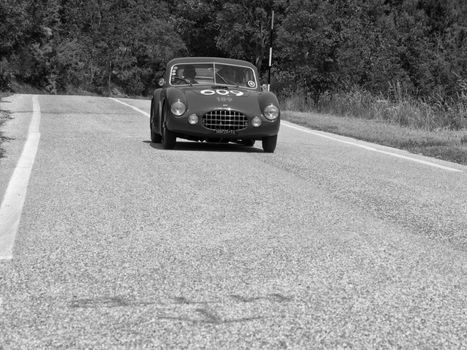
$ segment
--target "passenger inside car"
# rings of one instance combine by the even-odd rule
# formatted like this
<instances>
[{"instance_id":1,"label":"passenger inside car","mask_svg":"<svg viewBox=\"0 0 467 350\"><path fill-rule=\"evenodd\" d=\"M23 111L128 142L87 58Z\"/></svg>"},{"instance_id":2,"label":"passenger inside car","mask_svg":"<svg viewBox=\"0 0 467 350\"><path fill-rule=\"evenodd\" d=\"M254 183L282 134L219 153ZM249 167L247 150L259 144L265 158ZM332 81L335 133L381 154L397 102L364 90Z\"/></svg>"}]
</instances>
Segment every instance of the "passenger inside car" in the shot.
<instances>
[{"instance_id":1,"label":"passenger inside car","mask_svg":"<svg viewBox=\"0 0 467 350\"><path fill-rule=\"evenodd\" d=\"M195 84L198 82L195 80L196 76L196 71L194 66L192 65L186 65L183 71L183 77L188 83Z\"/></svg>"}]
</instances>

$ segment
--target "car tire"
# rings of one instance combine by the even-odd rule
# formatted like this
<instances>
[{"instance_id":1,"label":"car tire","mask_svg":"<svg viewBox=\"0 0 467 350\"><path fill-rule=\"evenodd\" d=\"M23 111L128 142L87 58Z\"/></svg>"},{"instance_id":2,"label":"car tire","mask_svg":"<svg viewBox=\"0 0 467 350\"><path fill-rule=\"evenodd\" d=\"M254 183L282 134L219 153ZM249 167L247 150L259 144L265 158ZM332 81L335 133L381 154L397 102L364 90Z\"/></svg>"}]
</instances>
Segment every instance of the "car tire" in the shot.
<instances>
[{"instance_id":1,"label":"car tire","mask_svg":"<svg viewBox=\"0 0 467 350\"><path fill-rule=\"evenodd\" d=\"M176 135L172 131L168 130L165 124L165 119L162 124L162 145L164 149L172 149L175 147L176 141Z\"/></svg>"},{"instance_id":2,"label":"car tire","mask_svg":"<svg viewBox=\"0 0 467 350\"><path fill-rule=\"evenodd\" d=\"M151 132L150 130L151 136L151 142L154 143L161 143L162 141L162 137L161 135L154 132L153 131L151 126Z\"/></svg>"},{"instance_id":3,"label":"car tire","mask_svg":"<svg viewBox=\"0 0 467 350\"><path fill-rule=\"evenodd\" d=\"M241 140L241 144L245 146L251 147L254 146L255 142L255 139L244 139L246 140Z\"/></svg>"},{"instance_id":4,"label":"car tire","mask_svg":"<svg viewBox=\"0 0 467 350\"><path fill-rule=\"evenodd\" d=\"M273 153L275 150L277 142L277 135L273 135L275 136L264 137L262 140L262 147L265 153Z\"/></svg>"},{"instance_id":5,"label":"car tire","mask_svg":"<svg viewBox=\"0 0 467 350\"><path fill-rule=\"evenodd\" d=\"M154 110L154 103L155 102L151 101L150 120L150 130L151 142L154 143L161 143L162 139L162 136L159 134L153 131Z\"/></svg>"}]
</instances>

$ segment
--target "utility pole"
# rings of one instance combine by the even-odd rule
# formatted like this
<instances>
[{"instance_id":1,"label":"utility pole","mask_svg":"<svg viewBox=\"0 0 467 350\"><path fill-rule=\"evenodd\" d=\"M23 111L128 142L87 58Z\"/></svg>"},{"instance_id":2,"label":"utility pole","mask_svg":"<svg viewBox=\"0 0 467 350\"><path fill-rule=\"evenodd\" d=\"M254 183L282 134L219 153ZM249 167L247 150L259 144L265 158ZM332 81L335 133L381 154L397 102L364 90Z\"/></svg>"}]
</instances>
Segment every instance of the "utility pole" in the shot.
<instances>
[{"instance_id":1,"label":"utility pole","mask_svg":"<svg viewBox=\"0 0 467 350\"><path fill-rule=\"evenodd\" d=\"M274 11L275 10L271 9L271 17L270 36L270 40L269 57L268 76L268 87L267 85L268 91L270 91L271 79L271 75L272 59L272 55L273 39L274 19Z\"/></svg>"}]
</instances>

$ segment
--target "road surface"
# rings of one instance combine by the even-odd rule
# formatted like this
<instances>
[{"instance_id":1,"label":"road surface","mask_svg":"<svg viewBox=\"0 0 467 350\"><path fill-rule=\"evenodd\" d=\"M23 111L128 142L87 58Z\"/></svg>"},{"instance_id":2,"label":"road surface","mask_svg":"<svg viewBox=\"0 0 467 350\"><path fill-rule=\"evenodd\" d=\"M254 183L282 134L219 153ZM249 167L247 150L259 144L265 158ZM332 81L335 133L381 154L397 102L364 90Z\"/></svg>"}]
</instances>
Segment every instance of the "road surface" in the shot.
<instances>
[{"instance_id":1,"label":"road surface","mask_svg":"<svg viewBox=\"0 0 467 350\"><path fill-rule=\"evenodd\" d=\"M4 135L12 139L4 144L5 157L0 160L0 197L2 204L0 239L0 349L321 349L353 348L360 349L466 349L467 341L467 167L283 123L275 154L262 153L260 141L253 147L186 142L179 139L175 150L165 150L149 141L149 101L77 96L14 95L5 99L0 108L11 111L13 118L3 126Z\"/></svg>"}]
</instances>

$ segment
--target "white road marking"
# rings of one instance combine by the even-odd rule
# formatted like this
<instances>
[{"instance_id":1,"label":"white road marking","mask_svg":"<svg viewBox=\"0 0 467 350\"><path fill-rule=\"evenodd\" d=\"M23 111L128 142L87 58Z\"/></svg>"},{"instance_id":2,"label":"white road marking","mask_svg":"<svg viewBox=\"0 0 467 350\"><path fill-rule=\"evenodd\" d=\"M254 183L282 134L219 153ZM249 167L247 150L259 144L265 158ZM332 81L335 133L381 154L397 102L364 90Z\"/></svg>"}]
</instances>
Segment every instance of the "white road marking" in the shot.
<instances>
[{"instance_id":1,"label":"white road marking","mask_svg":"<svg viewBox=\"0 0 467 350\"><path fill-rule=\"evenodd\" d=\"M110 99L119 103L126 106L131 108L144 115L147 117L151 116L146 112L138 108L114 98L110 98Z\"/></svg>"},{"instance_id":2,"label":"white road marking","mask_svg":"<svg viewBox=\"0 0 467 350\"><path fill-rule=\"evenodd\" d=\"M281 125L310 134L342 143L347 144L365 149L369 151L376 152L395 157L415 162L429 166L438 168L449 171L455 172L459 172L463 173L462 170L441 165L436 163L423 160L407 156L393 152L386 151L362 144L355 142L345 140L335 137L326 134L322 132L316 131L303 127L297 125L286 121L281 121Z\"/></svg>"},{"instance_id":3,"label":"white road marking","mask_svg":"<svg viewBox=\"0 0 467 350\"><path fill-rule=\"evenodd\" d=\"M326 134L322 132L316 131L285 121L281 121L281 125L310 134L342 143L347 144L365 149L369 151L377 152L383 154L415 162L429 166L438 168L449 171L455 172L459 172L463 173L462 170L445 166L435 163L407 156L392 152L386 151L362 144L355 142L343 140ZM121 104L131 108L148 117L150 114L138 108L114 98L109 98Z\"/></svg>"},{"instance_id":4,"label":"white road marking","mask_svg":"<svg viewBox=\"0 0 467 350\"><path fill-rule=\"evenodd\" d=\"M32 170L40 139L39 127L41 118L40 107L37 96L33 96L32 100L33 104L33 115L29 126L27 139L21 155L7 187L0 209L0 260L10 260L13 256L13 249L25 199L30 176Z\"/></svg>"}]
</instances>

